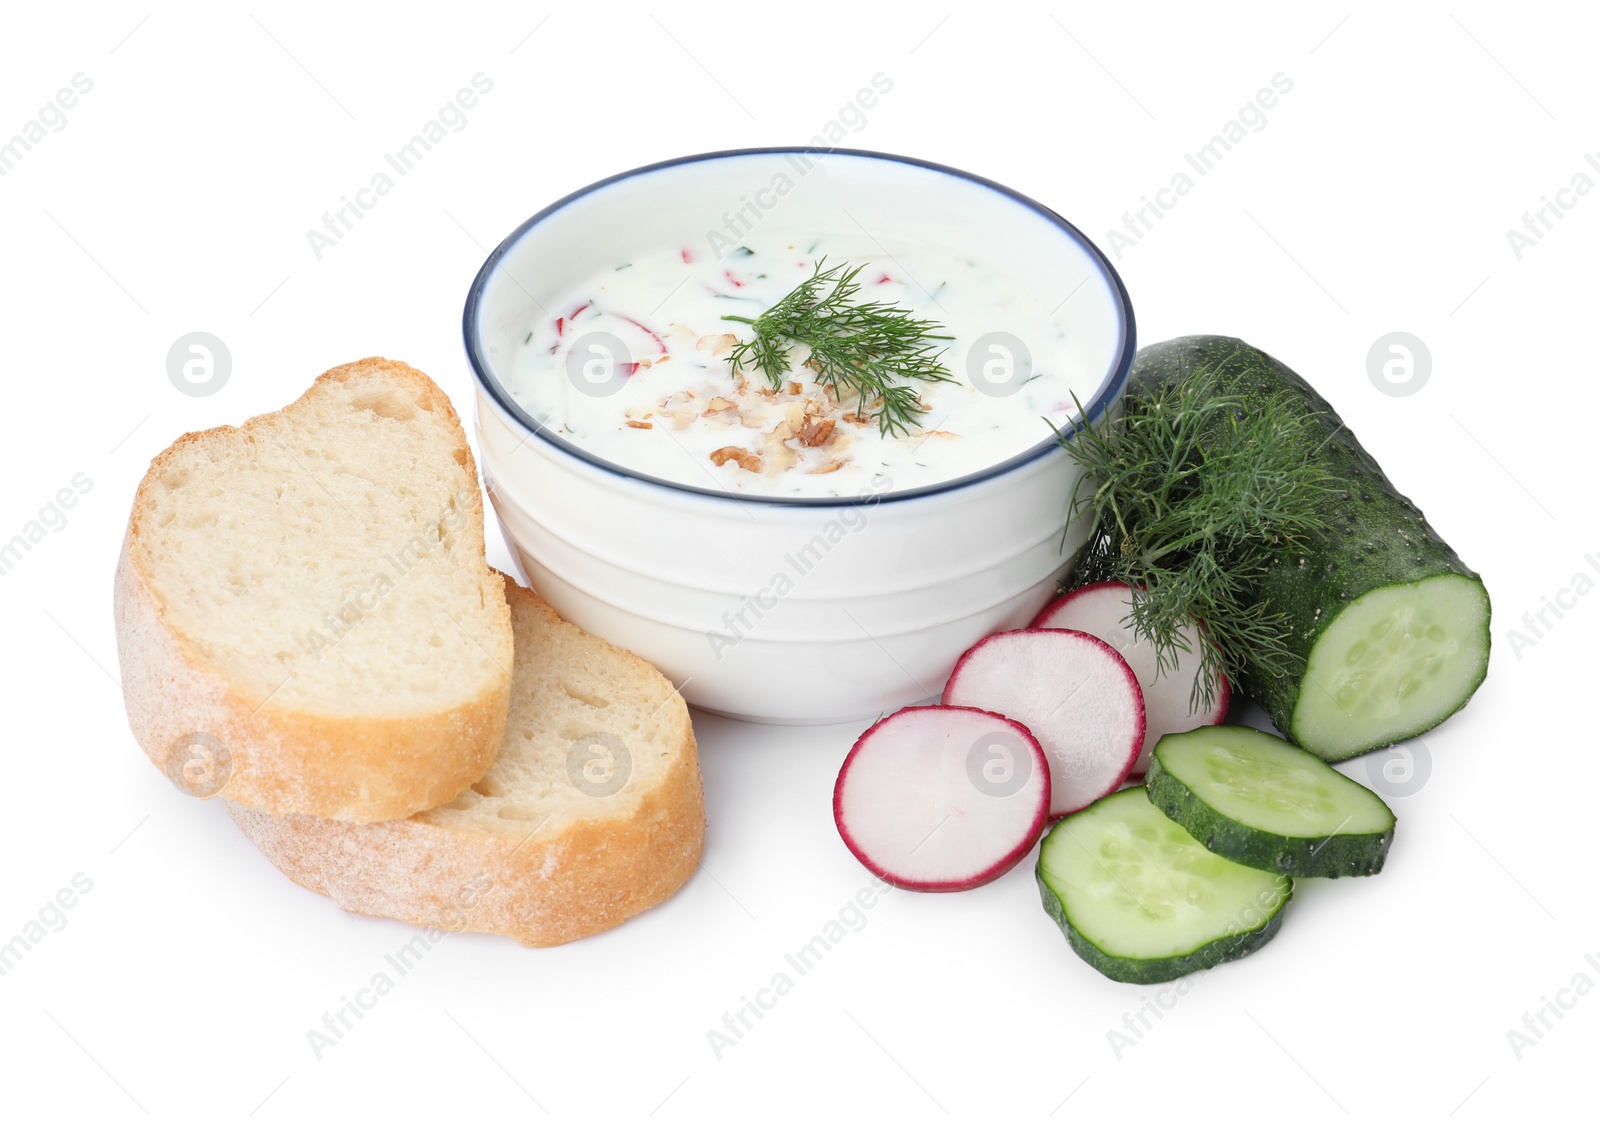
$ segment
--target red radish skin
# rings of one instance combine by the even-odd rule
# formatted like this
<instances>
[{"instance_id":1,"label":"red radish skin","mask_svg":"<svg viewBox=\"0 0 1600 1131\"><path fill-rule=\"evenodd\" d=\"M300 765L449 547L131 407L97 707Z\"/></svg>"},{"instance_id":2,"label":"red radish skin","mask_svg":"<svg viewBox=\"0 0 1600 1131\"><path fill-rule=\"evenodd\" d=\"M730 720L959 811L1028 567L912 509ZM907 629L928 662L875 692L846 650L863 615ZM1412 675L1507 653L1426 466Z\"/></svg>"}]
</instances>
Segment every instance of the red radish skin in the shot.
<instances>
[{"instance_id":1,"label":"red radish skin","mask_svg":"<svg viewBox=\"0 0 1600 1131\"><path fill-rule=\"evenodd\" d=\"M968 707L914 706L882 718L859 737L841 766L833 796L834 819L846 847L868 870L898 888L924 892L966 891L998 879L1029 853L1049 816L1050 772L1045 752L1026 727L999 714ZM1003 752L1019 759L1005 779L989 778L983 759Z\"/></svg>"},{"instance_id":2,"label":"red radish skin","mask_svg":"<svg viewBox=\"0 0 1600 1131\"><path fill-rule=\"evenodd\" d=\"M656 332L637 320L625 315L617 315L617 317L631 324L648 335L659 352L666 352L666 347L664 341Z\"/></svg>"},{"instance_id":3,"label":"red radish skin","mask_svg":"<svg viewBox=\"0 0 1600 1131\"><path fill-rule=\"evenodd\" d=\"M579 305L571 314L554 319L557 339L548 352L554 355L559 353L566 334L579 330L577 318L586 311L594 309L589 318L584 320L583 329L587 332L603 332L610 333L621 339L625 349L636 359L667 354L665 342L653 329L634 318L595 307L593 302L587 301ZM639 360L616 361L616 368L630 378L639 368Z\"/></svg>"},{"instance_id":4,"label":"red radish skin","mask_svg":"<svg viewBox=\"0 0 1600 1131\"><path fill-rule=\"evenodd\" d=\"M987 636L962 655L944 689L942 701L946 706L975 706L995 711L1026 726L1044 749L1051 771L1050 816L1059 817L1078 811L1121 786L1137 759L1145 738L1145 712L1142 692L1134 672L1114 648L1088 633L1073 630L1030 628Z\"/></svg>"},{"instance_id":5,"label":"red radish skin","mask_svg":"<svg viewBox=\"0 0 1600 1131\"><path fill-rule=\"evenodd\" d=\"M570 314L563 317L557 317L554 322L558 340L563 337L567 326L578 318L583 311L589 308L592 304L586 301L580 305Z\"/></svg>"},{"instance_id":6,"label":"red radish skin","mask_svg":"<svg viewBox=\"0 0 1600 1131\"><path fill-rule=\"evenodd\" d=\"M1142 777L1147 769L1150 752L1162 736L1225 722L1231 699L1231 688L1225 676L1221 676L1217 696L1211 707L1194 714L1189 710L1189 696L1198 667L1198 650L1205 645L1197 628L1185 634L1190 651L1178 653L1178 666L1158 675L1157 651L1150 641L1136 638L1132 629L1123 623L1131 608L1131 587L1120 581L1105 581L1078 587L1054 601L1034 620L1034 628L1073 629L1089 633L1108 643L1124 657L1140 682L1146 709L1146 735L1131 777Z\"/></svg>"}]
</instances>

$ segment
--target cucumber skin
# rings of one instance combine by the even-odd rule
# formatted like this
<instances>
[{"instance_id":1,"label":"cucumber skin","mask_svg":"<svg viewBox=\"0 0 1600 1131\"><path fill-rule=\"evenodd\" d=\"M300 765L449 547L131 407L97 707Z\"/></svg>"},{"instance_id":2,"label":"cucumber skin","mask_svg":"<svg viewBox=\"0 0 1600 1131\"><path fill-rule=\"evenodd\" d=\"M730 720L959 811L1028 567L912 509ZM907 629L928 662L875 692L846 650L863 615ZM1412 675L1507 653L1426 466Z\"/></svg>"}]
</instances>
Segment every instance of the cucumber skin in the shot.
<instances>
[{"instance_id":1,"label":"cucumber skin","mask_svg":"<svg viewBox=\"0 0 1600 1131\"><path fill-rule=\"evenodd\" d=\"M1143 784L1153 804L1212 852L1234 862L1295 877L1331 878L1370 875L1380 872L1394 836L1394 823L1384 834L1340 834L1319 838L1290 837L1266 832L1239 823L1218 812L1161 764L1158 752L1153 752Z\"/></svg>"},{"instance_id":2,"label":"cucumber skin","mask_svg":"<svg viewBox=\"0 0 1600 1131\"><path fill-rule=\"evenodd\" d=\"M1273 939L1282 926L1283 912L1293 895L1293 880L1285 877L1290 887L1268 920L1253 930L1214 940L1187 954L1153 959L1143 959L1112 955L1102 951L1076 929L1068 916L1061 900L1047 882L1043 873L1043 853L1042 848L1034 871L1045 911L1056 922L1075 954L1108 979L1123 983L1144 985L1170 982L1252 954Z\"/></svg>"},{"instance_id":3,"label":"cucumber skin","mask_svg":"<svg viewBox=\"0 0 1600 1131\"><path fill-rule=\"evenodd\" d=\"M1462 700L1417 730L1359 749L1324 755L1315 737L1295 732L1294 713L1309 656L1320 635L1350 604L1371 591L1453 573L1482 585L1482 580L1430 526L1420 509L1399 492L1329 404L1304 379L1270 355L1234 337L1199 335L1168 340L1139 350L1132 372L1130 391L1133 396L1170 387L1201 366L1212 367L1221 375L1220 389L1245 401L1287 394L1304 414L1316 417L1315 429L1327 440L1308 458L1346 486L1321 508L1331 521L1332 536L1308 543L1302 551L1281 553L1273 562L1257 594L1290 618L1285 646L1298 657L1300 672L1293 681L1259 682L1249 670L1237 674L1242 691L1265 709L1275 726L1296 743L1334 763L1430 730L1463 707L1486 676L1490 639L1488 617L1483 626L1484 667Z\"/></svg>"}]
</instances>

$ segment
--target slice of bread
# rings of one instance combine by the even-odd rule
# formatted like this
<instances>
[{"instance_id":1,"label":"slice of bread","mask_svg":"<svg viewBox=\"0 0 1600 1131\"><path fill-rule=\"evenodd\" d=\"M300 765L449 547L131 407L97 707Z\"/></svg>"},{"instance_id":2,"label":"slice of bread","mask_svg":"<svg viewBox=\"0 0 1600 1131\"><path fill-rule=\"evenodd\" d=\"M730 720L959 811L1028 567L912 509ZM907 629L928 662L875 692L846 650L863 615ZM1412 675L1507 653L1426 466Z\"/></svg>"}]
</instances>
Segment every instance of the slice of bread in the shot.
<instances>
[{"instance_id":1,"label":"slice of bread","mask_svg":"<svg viewBox=\"0 0 1600 1131\"><path fill-rule=\"evenodd\" d=\"M399 821L359 825L302 816L272 816L229 802L231 817L276 867L298 884L331 897L344 909L435 928L507 934L530 946L552 946L606 930L666 899L693 874L702 852L705 824L702 787L688 707L669 681L646 662L561 620L540 598L507 578L515 635L515 674L510 712L498 761L482 780L438 808Z\"/></svg>"},{"instance_id":2,"label":"slice of bread","mask_svg":"<svg viewBox=\"0 0 1600 1131\"><path fill-rule=\"evenodd\" d=\"M511 685L512 633L501 577L485 564L482 504L474 464L459 420L442 391L424 374L398 362L371 358L325 372L298 401L245 423L182 436L155 460L138 488L116 576L115 613L125 701L133 733L149 757L181 787L200 796L220 795L266 812L310 814L359 822L400 818L447 801L484 774L500 745Z\"/></svg>"}]
</instances>

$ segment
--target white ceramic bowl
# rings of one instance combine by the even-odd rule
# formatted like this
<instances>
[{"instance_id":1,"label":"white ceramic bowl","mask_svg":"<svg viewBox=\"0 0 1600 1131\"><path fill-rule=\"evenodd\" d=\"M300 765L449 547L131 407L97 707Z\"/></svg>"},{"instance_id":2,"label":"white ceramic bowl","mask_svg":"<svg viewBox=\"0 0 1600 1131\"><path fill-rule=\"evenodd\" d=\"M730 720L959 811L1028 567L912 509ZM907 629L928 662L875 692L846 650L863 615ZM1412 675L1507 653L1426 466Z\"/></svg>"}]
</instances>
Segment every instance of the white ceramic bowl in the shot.
<instances>
[{"instance_id":1,"label":"white ceramic bowl","mask_svg":"<svg viewBox=\"0 0 1600 1131\"><path fill-rule=\"evenodd\" d=\"M463 322L467 353L478 384L477 431L491 504L532 586L570 622L645 657L669 676L692 704L721 714L764 722L811 723L869 717L937 694L959 654L987 633L1023 626L1043 607L1087 532L1081 523L1063 537L1066 510L1080 473L1067 452L1049 438L982 473L924 488L850 499L764 499L655 479L606 463L543 428L507 394L502 377L540 311L602 264L616 263L637 249L724 227L722 217L745 201L764 208L759 223L794 231L838 228L843 210L888 248L932 238L1002 265L1042 294L1063 300L1057 318L1071 329L1072 356L1034 357L1034 369L1074 366L1096 392L1083 403L1096 421L1119 400L1136 350L1133 312L1116 271L1084 236L1055 213L1009 189L960 171L901 157L846 150L772 149L707 154L641 168L584 188L538 213L509 236L484 263L469 293Z\"/></svg>"}]
</instances>

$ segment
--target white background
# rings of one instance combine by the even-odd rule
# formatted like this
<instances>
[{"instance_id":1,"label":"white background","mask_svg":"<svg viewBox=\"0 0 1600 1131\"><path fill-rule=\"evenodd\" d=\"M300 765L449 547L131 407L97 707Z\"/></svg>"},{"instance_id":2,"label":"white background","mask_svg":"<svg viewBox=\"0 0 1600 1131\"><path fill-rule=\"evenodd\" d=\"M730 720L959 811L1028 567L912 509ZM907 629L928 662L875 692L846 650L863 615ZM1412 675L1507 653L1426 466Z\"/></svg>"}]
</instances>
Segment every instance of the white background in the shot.
<instances>
[{"instance_id":1,"label":"white background","mask_svg":"<svg viewBox=\"0 0 1600 1131\"><path fill-rule=\"evenodd\" d=\"M1 583L8 812L0 827L0 938L11 936L80 872L94 887L0 982L0 1119L191 1125L323 1126L339 1118L502 1118L521 1126L653 1120L668 1125L931 1123L1088 1125L1173 1114L1189 1123L1454 1121L1488 1127L1590 1105L1600 992L1584 997L1519 1059L1506 1037L1600 952L1592 828L1600 769L1574 708L1592 700L1599 596L1587 595L1520 647L1511 632L1582 573L1600 581L1593 499L1597 193L1586 197L1518 260L1505 236L1600 151L1592 18L1580 6L1098 5L871 8L852 3L626 10L596 3L462 12L460 5L195 7L11 6L1 40L0 138L10 136L79 71L94 87L0 182L0 307L6 354L0 541L11 538L79 471L94 486ZM847 144L915 155L983 173L1048 203L1101 242L1279 71L1295 84L1256 131L1119 260L1145 343L1193 331L1238 334L1310 377L1490 587L1496 609L1489 681L1465 712L1425 739L1432 767L1421 789L1395 800L1399 836L1381 877L1302 883L1280 937L1256 957L1215 970L1118 1058L1107 1036L1154 991L1109 983L1077 959L1040 909L1029 862L990 887L957 896L892 893L720 1061L705 1037L869 880L832 828L829 790L856 727L781 730L698 718L710 823L705 867L675 899L618 931L549 952L490 937L448 938L319 1062L305 1037L414 933L396 922L355 919L279 876L212 805L175 791L131 741L117 690L110 579L130 497L150 457L181 433L280 407L328 366L379 352L423 368L470 412L458 317L468 282L488 250L532 211L591 180L649 161L721 147L807 142L880 70L895 84ZM478 71L495 84L456 132L319 261L305 236ZM219 335L234 358L226 387L195 399L168 382L167 348L194 329ZM1394 329L1419 335L1432 350L1431 378L1414 396L1394 397L1368 379L1368 347Z\"/></svg>"}]
</instances>

